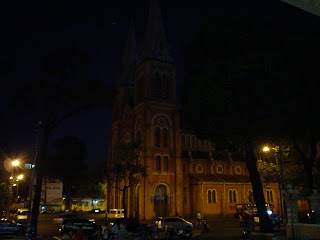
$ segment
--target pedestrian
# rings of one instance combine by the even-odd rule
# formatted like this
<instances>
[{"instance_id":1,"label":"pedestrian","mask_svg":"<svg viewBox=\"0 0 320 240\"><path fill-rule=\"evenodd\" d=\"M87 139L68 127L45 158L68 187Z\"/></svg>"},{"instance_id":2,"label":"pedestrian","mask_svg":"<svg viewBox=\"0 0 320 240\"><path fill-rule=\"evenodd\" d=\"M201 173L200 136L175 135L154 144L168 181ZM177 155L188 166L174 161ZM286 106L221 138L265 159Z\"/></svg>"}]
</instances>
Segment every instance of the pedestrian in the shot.
<instances>
[{"instance_id":1,"label":"pedestrian","mask_svg":"<svg viewBox=\"0 0 320 240\"><path fill-rule=\"evenodd\" d=\"M114 235L118 235L117 234L119 230L118 223L114 223L114 225L112 227L112 232Z\"/></svg>"},{"instance_id":2,"label":"pedestrian","mask_svg":"<svg viewBox=\"0 0 320 240\"><path fill-rule=\"evenodd\" d=\"M62 235L61 240L69 240L70 238L70 236L69 235L65 233L65 234Z\"/></svg>"},{"instance_id":3,"label":"pedestrian","mask_svg":"<svg viewBox=\"0 0 320 240\"><path fill-rule=\"evenodd\" d=\"M82 226L80 226L78 230L76 232L73 237L73 239L78 240L84 240L84 234L85 236L84 231L82 228Z\"/></svg>"},{"instance_id":4,"label":"pedestrian","mask_svg":"<svg viewBox=\"0 0 320 240\"><path fill-rule=\"evenodd\" d=\"M102 227L101 233L103 236L105 229L108 229L108 226L106 222Z\"/></svg>"},{"instance_id":5,"label":"pedestrian","mask_svg":"<svg viewBox=\"0 0 320 240\"><path fill-rule=\"evenodd\" d=\"M126 227L122 222L120 225L120 228L117 233L117 240L127 240L128 238L128 233L126 229Z\"/></svg>"},{"instance_id":6,"label":"pedestrian","mask_svg":"<svg viewBox=\"0 0 320 240\"><path fill-rule=\"evenodd\" d=\"M207 218L205 215L204 220L203 227L203 231L201 232L206 233L208 233L209 232L208 225L209 227Z\"/></svg>"},{"instance_id":7,"label":"pedestrian","mask_svg":"<svg viewBox=\"0 0 320 240\"><path fill-rule=\"evenodd\" d=\"M105 229L104 230L104 231L102 235L102 239L104 240L108 240L110 236L109 230L107 228Z\"/></svg>"},{"instance_id":8,"label":"pedestrian","mask_svg":"<svg viewBox=\"0 0 320 240\"><path fill-rule=\"evenodd\" d=\"M196 225L200 224L201 226L201 214L198 210L197 217L197 221Z\"/></svg>"}]
</instances>

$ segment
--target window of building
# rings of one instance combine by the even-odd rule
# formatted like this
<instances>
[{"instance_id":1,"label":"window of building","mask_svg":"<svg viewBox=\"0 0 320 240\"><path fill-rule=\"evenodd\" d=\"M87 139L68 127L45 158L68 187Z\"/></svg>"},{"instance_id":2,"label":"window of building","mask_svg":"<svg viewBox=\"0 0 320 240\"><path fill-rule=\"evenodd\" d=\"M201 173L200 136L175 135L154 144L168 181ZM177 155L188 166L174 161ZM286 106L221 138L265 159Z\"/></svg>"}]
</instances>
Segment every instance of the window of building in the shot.
<instances>
[{"instance_id":1,"label":"window of building","mask_svg":"<svg viewBox=\"0 0 320 240\"><path fill-rule=\"evenodd\" d=\"M164 167L164 171L168 171L169 169L169 160L168 156L164 156L164 165L163 163Z\"/></svg>"},{"instance_id":2,"label":"window of building","mask_svg":"<svg viewBox=\"0 0 320 240\"><path fill-rule=\"evenodd\" d=\"M192 142L191 146L195 148L196 146L196 141L195 136L192 136Z\"/></svg>"},{"instance_id":3,"label":"window of building","mask_svg":"<svg viewBox=\"0 0 320 240\"><path fill-rule=\"evenodd\" d=\"M186 164L183 164L183 172L186 172Z\"/></svg>"},{"instance_id":4,"label":"window of building","mask_svg":"<svg viewBox=\"0 0 320 240\"><path fill-rule=\"evenodd\" d=\"M136 141L140 143L141 141L141 135L140 130L138 130L136 138Z\"/></svg>"},{"instance_id":5,"label":"window of building","mask_svg":"<svg viewBox=\"0 0 320 240\"><path fill-rule=\"evenodd\" d=\"M137 101L140 102L141 102L143 95L143 82L142 78L141 78L137 80Z\"/></svg>"},{"instance_id":6,"label":"window of building","mask_svg":"<svg viewBox=\"0 0 320 240\"><path fill-rule=\"evenodd\" d=\"M212 190L212 202L215 203L217 202L217 197L216 190Z\"/></svg>"},{"instance_id":7,"label":"window of building","mask_svg":"<svg viewBox=\"0 0 320 240\"><path fill-rule=\"evenodd\" d=\"M238 174L241 174L242 170L240 166L238 166L235 168L235 172Z\"/></svg>"},{"instance_id":8,"label":"window of building","mask_svg":"<svg viewBox=\"0 0 320 240\"><path fill-rule=\"evenodd\" d=\"M162 86L162 98L163 98L167 99L168 97L168 86L169 86L167 77L164 73L162 76L162 81L161 86L162 84L161 88Z\"/></svg>"},{"instance_id":9,"label":"window of building","mask_svg":"<svg viewBox=\"0 0 320 240\"><path fill-rule=\"evenodd\" d=\"M156 147L160 147L160 137L161 139L160 134L160 128L158 127L156 127Z\"/></svg>"},{"instance_id":10,"label":"window of building","mask_svg":"<svg viewBox=\"0 0 320 240\"><path fill-rule=\"evenodd\" d=\"M154 82L154 93L155 97L160 97L161 95L161 80L158 72L155 73Z\"/></svg>"},{"instance_id":11,"label":"window of building","mask_svg":"<svg viewBox=\"0 0 320 240\"><path fill-rule=\"evenodd\" d=\"M190 148L190 136L188 136L190 135L186 136L186 147Z\"/></svg>"},{"instance_id":12,"label":"window of building","mask_svg":"<svg viewBox=\"0 0 320 240\"><path fill-rule=\"evenodd\" d=\"M269 202L273 202L274 200L274 193L272 189L267 189L267 201Z\"/></svg>"},{"instance_id":13,"label":"window of building","mask_svg":"<svg viewBox=\"0 0 320 240\"><path fill-rule=\"evenodd\" d=\"M161 171L161 157L160 156L156 156L156 169L157 171Z\"/></svg>"},{"instance_id":14,"label":"window of building","mask_svg":"<svg viewBox=\"0 0 320 240\"><path fill-rule=\"evenodd\" d=\"M208 141L206 139L204 142L204 146L205 150L208 150Z\"/></svg>"},{"instance_id":15,"label":"window of building","mask_svg":"<svg viewBox=\"0 0 320 240\"><path fill-rule=\"evenodd\" d=\"M237 202L237 190L233 189L229 189L228 194L229 198L229 202Z\"/></svg>"},{"instance_id":16,"label":"window of building","mask_svg":"<svg viewBox=\"0 0 320 240\"><path fill-rule=\"evenodd\" d=\"M197 171L201 173L203 172L203 168L202 164L198 164L197 167Z\"/></svg>"},{"instance_id":17,"label":"window of building","mask_svg":"<svg viewBox=\"0 0 320 240\"><path fill-rule=\"evenodd\" d=\"M208 203L216 203L217 201L216 196L217 198L216 190L214 189L209 189L207 193Z\"/></svg>"},{"instance_id":18,"label":"window of building","mask_svg":"<svg viewBox=\"0 0 320 240\"><path fill-rule=\"evenodd\" d=\"M183 134L181 137L181 146L184 147L185 147L185 137Z\"/></svg>"},{"instance_id":19,"label":"window of building","mask_svg":"<svg viewBox=\"0 0 320 240\"><path fill-rule=\"evenodd\" d=\"M222 165L218 165L216 169L218 174L219 172L220 174L223 173L223 166Z\"/></svg>"},{"instance_id":20,"label":"window of building","mask_svg":"<svg viewBox=\"0 0 320 240\"><path fill-rule=\"evenodd\" d=\"M169 129L165 128L163 130L163 147L168 147L168 130Z\"/></svg>"}]
</instances>

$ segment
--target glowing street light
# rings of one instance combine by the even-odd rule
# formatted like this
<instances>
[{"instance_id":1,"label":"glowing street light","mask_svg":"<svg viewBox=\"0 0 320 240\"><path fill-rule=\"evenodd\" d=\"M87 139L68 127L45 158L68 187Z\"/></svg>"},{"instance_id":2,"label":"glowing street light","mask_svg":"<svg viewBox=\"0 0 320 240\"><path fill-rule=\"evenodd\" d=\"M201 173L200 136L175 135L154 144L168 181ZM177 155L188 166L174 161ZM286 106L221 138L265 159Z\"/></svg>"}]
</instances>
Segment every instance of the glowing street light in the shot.
<instances>
[{"instance_id":1,"label":"glowing street light","mask_svg":"<svg viewBox=\"0 0 320 240\"><path fill-rule=\"evenodd\" d=\"M18 176L17 179L19 180L23 179L23 175L22 174Z\"/></svg>"},{"instance_id":2,"label":"glowing street light","mask_svg":"<svg viewBox=\"0 0 320 240\"><path fill-rule=\"evenodd\" d=\"M263 149L263 152L268 152L270 150L269 147L265 146Z\"/></svg>"},{"instance_id":3,"label":"glowing street light","mask_svg":"<svg viewBox=\"0 0 320 240\"><path fill-rule=\"evenodd\" d=\"M18 160L14 160L12 163L13 166L18 166L20 162Z\"/></svg>"}]
</instances>

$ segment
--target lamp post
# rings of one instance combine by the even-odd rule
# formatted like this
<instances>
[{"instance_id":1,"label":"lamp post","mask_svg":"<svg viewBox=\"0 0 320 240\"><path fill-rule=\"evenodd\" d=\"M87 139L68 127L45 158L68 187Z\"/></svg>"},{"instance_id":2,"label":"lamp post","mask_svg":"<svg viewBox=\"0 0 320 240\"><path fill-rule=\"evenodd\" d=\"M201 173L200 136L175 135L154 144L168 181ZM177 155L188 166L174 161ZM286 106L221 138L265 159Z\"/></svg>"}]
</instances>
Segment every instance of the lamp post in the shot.
<instances>
[{"instance_id":1,"label":"lamp post","mask_svg":"<svg viewBox=\"0 0 320 240\"><path fill-rule=\"evenodd\" d=\"M20 180L24 179L23 178L23 175L22 174L18 176L17 179L17 186L16 193L16 197L18 197L19 185Z\"/></svg>"},{"instance_id":2,"label":"lamp post","mask_svg":"<svg viewBox=\"0 0 320 240\"><path fill-rule=\"evenodd\" d=\"M281 193L285 199L289 200L289 203L290 211L287 212L287 223L290 223L291 221L291 238L294 239L295 239L294 224L295 221L298 222L297 215L297 210L295 206L299 195L299 191L297 189L293 189L291 184L288 184L286 188L288 189L283 189L282 188Z\"/></svg>"}]
</instances>

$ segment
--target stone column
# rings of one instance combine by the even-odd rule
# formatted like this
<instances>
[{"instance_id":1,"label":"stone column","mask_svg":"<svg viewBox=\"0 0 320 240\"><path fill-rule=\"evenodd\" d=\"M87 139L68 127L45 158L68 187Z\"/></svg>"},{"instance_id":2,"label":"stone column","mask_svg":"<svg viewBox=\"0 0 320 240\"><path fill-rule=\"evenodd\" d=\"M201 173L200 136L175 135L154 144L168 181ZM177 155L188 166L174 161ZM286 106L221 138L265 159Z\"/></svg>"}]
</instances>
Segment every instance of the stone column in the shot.
<instances>
[{"instance_id":1,"label":"stone column","mask_svg":"<svg viewBox=\"0 0 320 240\"><path fill-rule=\"evenodd\" d=\"M307 198L310 200L310 206L311 204L310 208L315 211L316 221L317 224L320 224L320 195L316 189L314 191L313 189L313 194Z\"/></svg>"},{"instance_id":2,"label":"stone column","mask_svg":"<svg viewBox=\"0 0 320 240\"><path fill-rule=\"evenodd\" d=\"M288 238L292 238L293 233L294 229L294 224L295 224L299 222L298 213L299 209L297 203L298 197L296 196L292 196L286 196L285 198L287 205L287 221L286 230L287 236Z\"/></svg>"}]
</instances>

